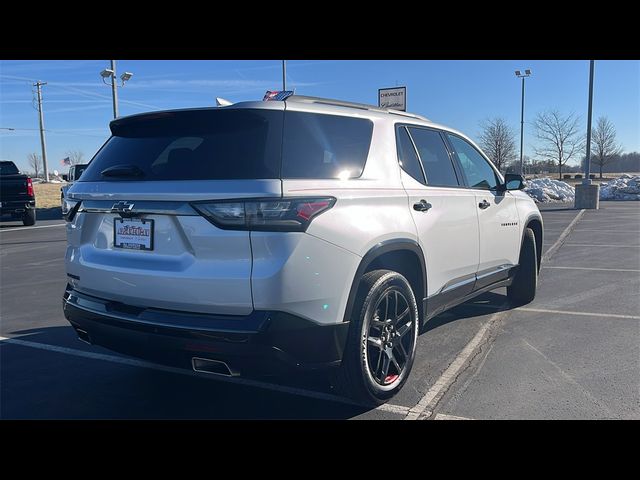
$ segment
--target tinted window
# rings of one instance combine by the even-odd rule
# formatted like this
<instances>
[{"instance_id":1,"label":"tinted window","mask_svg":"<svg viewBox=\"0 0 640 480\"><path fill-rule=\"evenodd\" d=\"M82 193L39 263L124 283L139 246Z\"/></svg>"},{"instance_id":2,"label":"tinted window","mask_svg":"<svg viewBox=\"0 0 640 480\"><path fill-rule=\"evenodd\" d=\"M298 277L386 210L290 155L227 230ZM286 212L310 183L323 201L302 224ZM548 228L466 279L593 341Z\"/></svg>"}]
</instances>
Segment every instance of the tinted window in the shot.
<instances>
[{"instance_id":1,"label":"tinted window","mask_svg":"<svg viewBox=\"0 0 640 480\"><path fill-rule=\"evenodd\" d=\"M419 128L410 128L411 135L418 151L426 176L427 184L433 186L459 186L458 180L452 163L443 140L437 131Z\"/></svg>"},{"instance_id":2,"label":"tinted window","mask_svg":"<svg viewBox=\"0 0 640 480\"><path fill-rule=\"evenodd\" d=\"M309 178L322 179L350 177L355 178L361 175L367 158L372 134L373 125L370 120L348 117L297 112L287 112L285 116L284 138L282 160L282 178Z\"/></svg>"},{"instance_id":3,"label":"tinted window","mask_svg":"<svg viewBox=\"0 0 640 480\"><path fill-rule=\"evenodd\" d=\"M4 162L0 162L0 175L9 175L18 174L19 172L18 168L17 168L13 162L5 161Z\"/></svg>"},{"instance_id":4,"label":"tinted window","mask_svg":"<svg viewBox=\"0 0 640 480\"><path fill-rule=\"evenodd\" d=\"M470 187L482 189L489 189L494 188L499 184L494 170L483 156L469 143L463 139L455 135L447 134L450 141L457 154L459 160Z\"/></svg>"},{"instance_id":5,"label":"tinted window","mask_svg":"<svg viewBox=\"0 0 640 480\"><path fill-rule=\"evenodd\" d=\"M396 131L397 150L399 162L403 170L420 183L426 184L422 170L416 153L410 137L405 127L399 127Z\"/></svg>"},{"instance_id":6,"label":"tinted window","mask_svg":"<svg viewBox=\"0 0 640 480\"><path fill-rule=\"evenodd\" d=\"M162 180L254 179L279 178L283 111L241 109L233 110L212 110L189 110L174 112L162 112L116 120L111 125L113 135L97 154L81 176L80 181ZM102 176L100 172L114 165L130 165L142 170L143 176L130 178Z\"/></svg>"},{"instance_id":7,"label":"tinted window","mask_svg":"<svg viewBox=\"0 0 640 480\"><path fill-rule=\"evenodd\" d=\"M85 165L81 166L76 166L75 173L75 179L78 179L86 169L88 167Z\"/></svg>"}]
</instances>

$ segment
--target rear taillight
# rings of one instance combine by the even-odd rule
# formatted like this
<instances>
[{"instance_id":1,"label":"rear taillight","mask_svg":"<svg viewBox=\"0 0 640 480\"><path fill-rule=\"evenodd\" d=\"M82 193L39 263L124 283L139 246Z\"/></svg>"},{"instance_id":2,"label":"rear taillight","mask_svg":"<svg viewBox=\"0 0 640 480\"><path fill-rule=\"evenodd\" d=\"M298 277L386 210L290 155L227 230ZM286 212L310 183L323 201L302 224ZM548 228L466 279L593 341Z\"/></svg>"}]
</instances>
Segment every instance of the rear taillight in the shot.
<instances>
[{"instance_id":1,"label":"rear taillight","mask_svg":"<svg viewBox=\"0 0 640 480\"><path fill-rule=\"evenodd\" d=\"M28 196L33 197L34 195L33 183L31 178L27 178L27 192Z\"/></svg>"},{"instance_id":2,"label":"rear taillight","mask_svg":"<svg viewBox=\"0 0 640 480\"><path fill-rule=\"evenodd\" d=\"M230 230L278 231L305 231L316 216L329 209L335 204L336 199L332 197L304 197L300 198L261 199L222 201L199 202L191 204L198 212L219 228Z\"/></svg>"}]
</instances>

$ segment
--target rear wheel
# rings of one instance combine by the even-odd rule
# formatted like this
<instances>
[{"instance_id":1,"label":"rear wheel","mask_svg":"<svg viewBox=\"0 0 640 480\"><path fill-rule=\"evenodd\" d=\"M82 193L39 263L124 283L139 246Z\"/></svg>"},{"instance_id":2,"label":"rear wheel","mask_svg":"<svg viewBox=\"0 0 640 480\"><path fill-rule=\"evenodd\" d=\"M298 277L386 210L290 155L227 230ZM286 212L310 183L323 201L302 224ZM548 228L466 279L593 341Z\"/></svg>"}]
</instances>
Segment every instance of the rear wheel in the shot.
<instances>
[{"instance_id":1,"label":"rear wheel","mask_svg":"<svg viewBox=\"0 0 640 480\"><path fill-rule=\"evenodd\" d=\"M538 265L536 249L536 241L534 233L532 229L526 228L520 254L518 270L511 286L507 287L507 294L510 301L515 305L523 305L531 302L535 298L538 278Z\"/></svg>"},{"instance_id":2,"label":"rear wheel","mask_svg":"<svg viewBox=\"0 0 640 480\"><path fill-rule=\"evenodd\" d=\"M388 270L377 270L367 273L363 276L354 308L357 313L351 321L347 343L341 367L334 372L333 383L339 393L365 405L380 405L395 395L402 387L408 378L414 361L418 330L418 309L413 291L407 279L399 273Z\"/></svg>"},{"instance_id":3,"label":"rear wheel","mask_svg":"<svg viewBox=\"0 0 640 480\"><path fill-rule=\"evenodd\" d=\"M23 215L22 220L24 226L31 226L35 224L36 222L36 213L35 209L27 209Z\"/></svg>"}]
</instances>

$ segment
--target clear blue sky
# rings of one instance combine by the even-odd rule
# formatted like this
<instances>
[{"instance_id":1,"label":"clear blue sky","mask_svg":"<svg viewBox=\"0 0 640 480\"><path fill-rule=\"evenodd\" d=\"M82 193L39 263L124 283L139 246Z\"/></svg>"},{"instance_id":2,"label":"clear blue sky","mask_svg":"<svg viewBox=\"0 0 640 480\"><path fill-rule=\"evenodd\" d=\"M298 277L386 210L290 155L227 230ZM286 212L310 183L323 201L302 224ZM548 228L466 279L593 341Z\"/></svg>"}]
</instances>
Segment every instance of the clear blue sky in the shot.
<instances>
[{"instance_id":1,"label":"clear blue sky","mask_svg":"<svg viewBox=\"0 0 640 480\"><path fill-rule=\"evenodd\" d=\"M514 75L514 69L532 68L533 76L527 80L526 121L531 121L536 113L549 109L580 114L585 132L588 88L588 61L336 61L298 60L287 62L288 85L300 94L341 99L366 103L377 103L377 88L407 85L408 110L463 131L477 139L480 121L489 117L503 116L515 131L519 132L520 100L520 82ZM0 61L0 127L17 129L13 131L0 130L0 158L14 160L22 169L27 169L27 154L40 151L37 114L32 105L33 80L49 82L44 88L44 111L50 169L66 170L59 163L67 150L82 150L88 161L109 135L108 124L112 116L110 88L102 83L99 72L109 66L108 60L29 61ZM128 70L134 73L132 80L119 91L121 116L152 110L214 105L216 95L236 101L261 99L265 91L281 88L281 61L170 61L122 60L117 63L118 74ZM619 140L625 151L640 151L640 61L596 61L594 99L594 119L601 115L607 116L616 126ZM531 125L525 124L525 154L533 154L534 140Z\"/></svg>"}]
</instances>

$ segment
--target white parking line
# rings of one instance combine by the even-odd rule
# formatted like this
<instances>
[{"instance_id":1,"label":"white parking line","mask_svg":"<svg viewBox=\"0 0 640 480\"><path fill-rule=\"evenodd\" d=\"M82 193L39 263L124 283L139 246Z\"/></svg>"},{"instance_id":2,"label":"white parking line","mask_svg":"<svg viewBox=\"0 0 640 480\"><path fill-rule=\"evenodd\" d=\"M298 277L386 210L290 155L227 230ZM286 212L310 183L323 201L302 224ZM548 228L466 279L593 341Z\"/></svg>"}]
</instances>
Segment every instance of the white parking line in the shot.
<instances>
[{"instance_id":1,"label":"white parking line","mask_svg":"<svg viewBox=\"0 0 640 480\"><path fill-rule=\"evenodd\" d=\"M520 307L514 310L527 312L542 313L547 313L567 315L586 316L592 316L605 317L627 319L635 319L640 320L640 316L632 315L616 314L606 313L584 312L566 311L546 309L542 309L525 307Z\"/></svg>"},{"instance_id":2,"label":"white parking line","mask_svg":"<svg viewBox=\"0 0 640 480\"><path fill-rule=\"evenodd\" d=\"M376 410L379 410L402 415L407 415L411 409L408 407L391 404L384 404L377 407Z\"/></svg>"},{"instance_id":3,"label":"white parking line","mask_svg":"<svg viewBox=\"0 0 640 480\"><path fill-rule=\"evenodd\" d=\"M24 227L11 228L5 229L0 229L0 233L15 231L23 231L33 229L49 228L54 227L64 226L65 225L63 222L62 224L44 225L40 226Z\"/></svg>"},{"instance_id":4,"label":"white parking line","mask_svg":"<svg viewBox=\"0 0 640 480\"><path fill-rule=\"evenodd\" d=\"M602 247L625 248L633 248L640 249L640 245L624 245L602 244L581 244L569 243L565 243L564 246L575 247Z\"/></svg>"},{"instance_id":5,"label":"white parking line","mask_svg":"<svg viewBox=\"0 0 640 480\"><path fill-rule=\"evenodd\" d=\"M576 233L587 232L605 232L609 234L610 233L620 233L627 234L632 233L636 234L640 233L640 230L619 230L611 228L607 229L606 228L604 229L576 229L575 231Z\"/></svg>"},{"instance_id":6,"label":"white parking line","mask_svg":"<svg viewBox=\"0 0 640 480\"><path fill-rule=\"evenodd\" d=\"M636 319L640 319L640 316L596 312L582 312L547 309L542 309L526 307L518 307L510 310L511 311L519 311L543 313L548 313L568 315L589 316L609 317L614 318ZM495 310L503 307L486 304L470 304L467 306L487 309Z\"/></svg>"},{"instance_id":7,"label":"white parking line","mask_svg":"<svg viewBox=\"0 0 640 480\"><path fill-rule=\"evenodd\" d=\"M293 395L351 405L360 406L343 397L326 393L280 385L243 378L218 376L206 376L189 370L172 367L136 359L80 350L66 347L40 343L14 338L0 337L0 344L11 344L69 355L120 364L134 367L143 368L205 379L264 389ZM410 411L409 407L390 404L384 404L374 409L397 414L405 415Z\"/></svg>"},{"instance_id":8,"label":"white parking line","mask_svg":"<svg viewBox=\"0 0 640 480\"><path fill-rule=\"evenodd\" d=\"M434 417L434 420L473 420L470 418L464 417L445 414L439 413Z\"/></svg>"},{"instance_id":9,"label":"white parking line","mask_svg":"<svg viewBox=\"0 0 640 480\"><path fill-rule=\"evenodd\" d=\"M412 408L405 418L405 420L416 420L427 413L429 409L434 407L442 396L453 382L462 368L483 340L491 326L499 320L502 316L509 312L509 310L504 310L493 314L491 318L483 325L472 339L458 355L455 359L416 405ZM543 262L548 260L562 245L564 241L584 214L586 210L582 209L562 232L559 237L547 251L543 257ZM496 308L502 308L501 305Z\"/></svg>"},{"instance_id":10,"label":"white parking line","mask_svg":"<svg viewBox=\"0 0 640 480\"><path fill-rule=\"evenodd\" d=\"M588 267L584 267L562 266L546 266L544 265L540 268L551 269L556 269L579 270L588 270L601 271L624 272L640 272L640 269L620 269L610 268Z\"/></svg>"},{"instance_id":11,"label":"white parking line","mask_svg":"<svg viewBox=\"0 0 640 480\"><path fill-rule=\"evenodd\" d=\"M571 232L576 224L581 218L585 214L585 209L582 209L562 232L557 240L550 246L542 257L542 263L548 261L551 257L560 247L564 242L567 237Z\"/></svg>"},{"instance_id":12,"label":"white parking line","mask_svg":"<svg viewBox=\"0 0 640 480\"><path fill-rule=\"evenodd\" d=\"M444 372L420 400L409 412L404 420L417 420L431 408L433 407L453 382L462 368L483 340L488 331L507 311L502 311L494 314L479 330Z\"/></svg>"}]
</instances>

